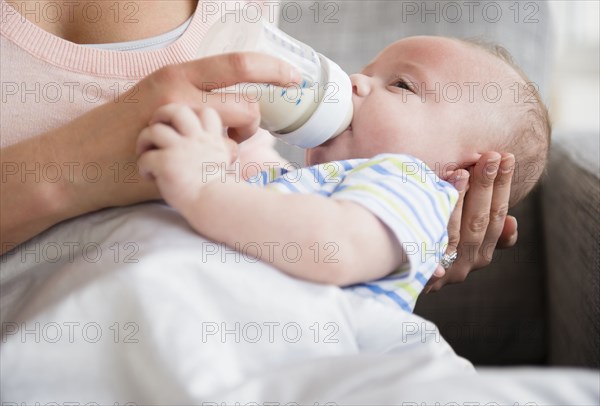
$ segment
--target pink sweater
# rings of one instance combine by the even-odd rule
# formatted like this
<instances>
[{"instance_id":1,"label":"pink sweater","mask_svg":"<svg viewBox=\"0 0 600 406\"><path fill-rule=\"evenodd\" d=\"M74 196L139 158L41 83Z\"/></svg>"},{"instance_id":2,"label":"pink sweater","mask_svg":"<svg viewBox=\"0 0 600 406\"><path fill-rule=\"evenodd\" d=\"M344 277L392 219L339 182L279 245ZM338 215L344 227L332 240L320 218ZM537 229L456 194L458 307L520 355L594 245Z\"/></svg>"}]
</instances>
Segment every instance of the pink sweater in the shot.
<instances>
[{"instance_id":1,"label":"pink sweater","mask_svg":"<svg viewBox=\"0 0 600 406\"><path fill-rule=\"evenodd\" d=\"M0 0L1 17L0 55L2 60L0 73L2 102L0 106L0 147L4 147L61 126L97 106L113 100L142 78L165 65L180 63L194 59L200 43L210 25L218 18L217 14L207 17L201 14L201 6L197 7L189 27L179 39L167 47L159 50L143 52L124 52L91 48L67 41L45 31L26 19L4 0Z\"/></svg>"}]
</instances>

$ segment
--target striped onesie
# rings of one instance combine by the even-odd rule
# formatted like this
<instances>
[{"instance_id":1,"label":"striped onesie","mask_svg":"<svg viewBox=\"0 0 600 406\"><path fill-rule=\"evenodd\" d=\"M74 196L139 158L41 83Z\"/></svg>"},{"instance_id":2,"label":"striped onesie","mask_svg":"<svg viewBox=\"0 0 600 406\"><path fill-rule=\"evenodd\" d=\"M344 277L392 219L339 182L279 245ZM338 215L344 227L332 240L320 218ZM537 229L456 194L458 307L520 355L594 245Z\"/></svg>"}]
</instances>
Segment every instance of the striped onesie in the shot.
<instances>
[{"instance_id":1,"label":"striped onesie","mask_svg":"<svg viewBox=\"0 0 600 406\"><path fill-rule=\"evenodd\" d=\"M351 200L361 205L378 217L392 232L398 240L406 253L409 261L382 279L345 287L362 296L370 296L377 300L397 306L412 313L418 296L433 273L446 247L448 239L447 228L450 215L458 199L458 193L452 185L442 180L423 162L411 156L400 154L381 154L369 159L353 159L338 161L292 170L277 168L263 172L247 181L283 193L315 193L329 198Z\"/></svg>"}]
</instances>

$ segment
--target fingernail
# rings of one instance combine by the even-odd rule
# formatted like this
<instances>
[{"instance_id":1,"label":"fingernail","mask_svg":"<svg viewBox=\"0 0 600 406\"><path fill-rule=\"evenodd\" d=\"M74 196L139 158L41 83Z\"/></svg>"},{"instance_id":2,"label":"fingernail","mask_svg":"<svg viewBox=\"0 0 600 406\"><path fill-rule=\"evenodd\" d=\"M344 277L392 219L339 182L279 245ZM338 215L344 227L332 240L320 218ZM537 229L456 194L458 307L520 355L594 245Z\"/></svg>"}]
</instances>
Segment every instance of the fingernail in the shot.
<instances>
[{"instance_id":1,"label":"fingernail","mask_svg":"<svg viewBox=\"0 0 600 406\"><path fill-rule=\"evenodd\" d=\"M506 174L507 174L513 171L515 162L514 155L510 154L507 157L503 158L500 164L500 169L501 173Z\"/></svg>"},{"instance_id":2,"label":"fingernail","mask_svg":"<svg viewBox=\"0 0 600 406\"><path fill-rule=\"evenodd\" d=\"M465 190L468 183L469 178L469 174L467 173L465 174L462 175L464 176L459 176L455 184L455 188L460 192L462 192Z\"/></svg>"},{"instance_id":3,"label":"fingernail","mask_svg":"<svg viewBox=\"0 0 600 406\"><path fill-rule=\"evenodd\" d=\"M496 159L491 159L487 161L485 170L488 175L494 175L497 173L499 165L499 161Z\"/></svg>"}]
</instances>

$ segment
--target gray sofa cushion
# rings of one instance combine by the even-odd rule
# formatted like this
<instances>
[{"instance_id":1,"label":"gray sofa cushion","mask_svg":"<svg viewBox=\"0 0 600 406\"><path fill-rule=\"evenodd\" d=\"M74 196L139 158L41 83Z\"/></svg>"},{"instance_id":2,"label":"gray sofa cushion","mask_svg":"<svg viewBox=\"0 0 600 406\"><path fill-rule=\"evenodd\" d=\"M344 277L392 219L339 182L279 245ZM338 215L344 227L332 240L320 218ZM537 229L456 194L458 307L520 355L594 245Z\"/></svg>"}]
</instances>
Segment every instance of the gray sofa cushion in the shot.
<instances>
[{"instance_id":1,"label":"gray sofa cushion","mask_svg":"<svg viewBox=\"0 0 600 406\"><path fill-rule=\"evenodd\" d=\"M457 353L480 365L545 364L547 360L545 286L543 238L538 207L540 194L538 189L510 212L519 219L519 240L516 246L510 249L496 251L490 265L469 275L466 281L460 284L446 286L440 292L423 295L419 298L415 312L437 324L442 334L451 344Z\"/></svg>"},{"instance_id":2,"label":"gray sofa cushion","mask_svg":"<svg viewBox=\"0 0 600 406\"><path fill-rule=\"evenodd\" d=\"M542 201L546 242L548 278L547 283L549 346L549 363L559 365L600 367L600 165L598 156L600 149L600 134L569 134L564 136L557 136L551 155L551 159L543 186Z\"/></svg>"}]
</instances>

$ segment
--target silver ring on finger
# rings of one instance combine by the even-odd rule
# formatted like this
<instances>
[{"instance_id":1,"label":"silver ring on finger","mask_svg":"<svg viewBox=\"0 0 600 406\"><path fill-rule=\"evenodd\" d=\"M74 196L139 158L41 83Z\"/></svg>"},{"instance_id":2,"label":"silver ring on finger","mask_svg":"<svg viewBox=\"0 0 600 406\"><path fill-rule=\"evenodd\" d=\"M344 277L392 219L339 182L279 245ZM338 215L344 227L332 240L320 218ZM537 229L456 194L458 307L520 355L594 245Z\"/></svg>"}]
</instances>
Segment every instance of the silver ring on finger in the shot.
<instances>
[{"instance_id":1,"label":"silver ring on finger","mask_svg":"<svg viewBox=\"0 0 600 406\"><path fill-rule=\"evenodd\" d=\"M446 253L441 257L440 261L440 265L446 270L450 268L457 258L458 257L458 253L459 252L455 251L451 253Z\"/></svg>"}]
</instances>

